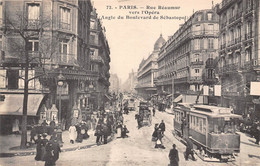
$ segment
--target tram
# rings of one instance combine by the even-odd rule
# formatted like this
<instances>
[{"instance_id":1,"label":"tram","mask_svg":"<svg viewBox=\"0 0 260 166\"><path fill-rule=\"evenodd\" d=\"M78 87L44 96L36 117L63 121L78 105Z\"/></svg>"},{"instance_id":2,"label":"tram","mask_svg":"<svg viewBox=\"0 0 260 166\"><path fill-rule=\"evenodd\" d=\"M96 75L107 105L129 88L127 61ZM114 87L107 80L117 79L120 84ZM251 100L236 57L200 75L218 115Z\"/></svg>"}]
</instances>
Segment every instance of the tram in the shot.
<instances>
[{"instance_id":1,"label":"tram","mask_svg":"<svg viewBox=\"0 0 260 166\"><path fill-rule=\"evenodd\" d=\"M174 109L174 115L175 113L174 122L174 134L178 137L185 142L185 140L190 139L193 143L195 151L198 155L201 158L205 161L231 161L235 160L235 154L240 153L240 135L236 133L236 122L243 117L239 115L233 114L231 109L229 108L205 105L195 105L184 103L179 103Z\"/></svg>"}]
</instances>

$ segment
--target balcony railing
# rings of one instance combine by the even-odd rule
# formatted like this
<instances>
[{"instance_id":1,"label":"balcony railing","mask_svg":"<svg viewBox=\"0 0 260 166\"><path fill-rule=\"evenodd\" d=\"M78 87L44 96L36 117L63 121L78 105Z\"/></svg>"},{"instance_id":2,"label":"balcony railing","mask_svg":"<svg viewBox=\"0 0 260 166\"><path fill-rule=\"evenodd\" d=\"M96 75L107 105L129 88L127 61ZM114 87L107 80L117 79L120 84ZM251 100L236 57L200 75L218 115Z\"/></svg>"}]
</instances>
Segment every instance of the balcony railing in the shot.
<instances>
[{"instance_id":1,"label":"balcony railing","mask_svg":"<svg viewBox=\"0 0 260 166\"><path fill-rule=\"evenodd\" d=\"M231 23L235 21L236 20L236 16L234 16L229 19L229 23Z\"/></svg>"},{"instance_id":2,"label":"balcony railing","mask_svg":"<svg viewBox=\"0 0 260 166\"><path fill-rule=\"evenodd\" d=\"M89 56L91 57L91 61L100 62L100 63L104 63L104 61L100 56L96 56L92 55L93 56Z\"/></svg>"},{"instance_id":3,"label":"balcony railing","mask_svg":"<svg viewBox=\"0 0 260 166\"><path fill-rule=\"evenodd\" d=\"M247 8L245 13L246 15L252 12L253 10L253 6Z\"/></svg>"},{"instance_id":4,"label":"balcony railing","mask_svg":"<svg viewBox=\"0 0 260 166\"><path fill-rule=\"evenodd\" d=\"M223 21L225 22L221 23L221 29L225 27L227 25L227 21Z\"/></svg>"},{"instance_id":5,"label":"balcony railing","mask_svg":"<svg viewBox=\"0 0 260 166\"><path fill-rule=\"evenodd\" d=\"M219 68L219 73L221 74L231 72L237 72L238 68L239 70L240 65L237 63L233 63L235 64L228 64L224 66Z\"/></svg>"},{"instance_id":6,"label":"balcony railing","mask_svg":"<svg viewBox=\"0 0 260 166\"><path fill-rule=\"evenodd\" d=\"M38 19L31 19L27 20L27 28L30 29L39 29L40 27L40 20Z\"/></svg>"},{"instance_id":7,"label":"balcony railing","mask_svg":"<svg viewBox=\"0 0 260 166\"><path fill-rule=\"evenodd\" d=\"M259 66L258 61L259 60L254 59L252 60L251 60L244 62L243 66L242 67L243 69L248 70L253 69L254 66Z\"/></svg>"},{"instance_id":8,"label":"balcony railing","mask_svg":"<svg viewBox=\"0 0 260 166\"><path fill-rule=\"evenodd\" d=\"M90 38L89 43L89 44L94 45L99 45L98 40L97 40Z\"/></svg>"},{"instance_id":9,"label":"balcony railing","mask_svg":"<svg viewBox=\"0 0 260 166\"><path fill-rule=\"evenodd\" d=\"M239 11L236 16L236 19L238 19L242 17L242 12Z\"/></svg>"},{"instance_id":10,"label":"balcony railing","mask_svg":"<svg viewBox=\"0 0 260 166\"><path fill-rule=\"evenodd\" d=\"M230 46L235 44L235 40L232 40L228 42L228 46Z\"/></svg>"},{"instance_id":11,"label":"balcony railing","mask_svg":"<svg viewBox=\"0 0 260 166\"><path fill-rule=\"evenodd\" d=\"M241 42L241 37L239 37L235 39L235 44L236 44Z\"/></svg>"},{"instance_id":12,"label":"balcony railing","mask_svg":"<svg viewBox=\"0 0 260 166\"><path fill-rule=\"evenodd\" d=\"M252 32L248 32L250 33L245 34L245 40L247 40L251 38L252 38Z\"/></svg>"},{"instance_id":13,"label":"balcony railing","mask_svg":"<svg viewBox=\"0 0 260 166\"><path fill-rule=\"evenodd\" d=\"M195 62L191 62L191 65L203 65L203 61L193 61Z\"/></svg>"},{"instance_id":14,"label":"balcony railing","mask_svg":"<svg viewBox=\"0 0 260 166\"><path fill-rule=\"evenodd\" d=\"M178 78L173 81L176 83L180 83L187 82L188 78L189 77L185 77L181 78Z\"/></svg>"},{"instance_id":15,"label":"balcony railing","mask_svg":"<svg viewBox=\"0 0 260 166\"><path fill-rule=\"evenodd\" d=\"M59 28L63 30L71 30L71 24L70 23L60 22L59 23Z\"/></svg>"},{"instance_id":16,"label":"balcony railing","mask_svg":"<svg viewBox=\"0 0 260 166\"><path fill-rule=\"evenodd\" d=\"M221 45L221 49L225 49L226 47L226 43L225 43Z\"/></svg>"},{"instance_id":17,"label":"balcony railing","mask_svg":"<svg viewBox=\"0 0 260 166\"><path fill-rule=\"evenodd\" d=\"M190 84L192 82L202 82L202 77L200 76L192 76L194 77L190 77L189 80Z\"/></svg>"},{"instance_id":18,"label":"balcony railing","mask_svg":"<svg viewBox=\"0 0 260 166\"><path fill-rule=\"evenodd\" d=\"M62 65L71 65L73 66L77 64L77 61L74 54L58 54L58 55L55 59L55 63Z\"/></svg>"},{"instance_id":19,"label":"balcony railing","mask_svg":"<svg viewBox=\"0 0 260 166\"><path fill-rule=\"evenodd\" d=\"M222 3L220 3L219 7L222 8L224 7L232 1L233 0L223 0Z\"/></svg>"}]
</instances>

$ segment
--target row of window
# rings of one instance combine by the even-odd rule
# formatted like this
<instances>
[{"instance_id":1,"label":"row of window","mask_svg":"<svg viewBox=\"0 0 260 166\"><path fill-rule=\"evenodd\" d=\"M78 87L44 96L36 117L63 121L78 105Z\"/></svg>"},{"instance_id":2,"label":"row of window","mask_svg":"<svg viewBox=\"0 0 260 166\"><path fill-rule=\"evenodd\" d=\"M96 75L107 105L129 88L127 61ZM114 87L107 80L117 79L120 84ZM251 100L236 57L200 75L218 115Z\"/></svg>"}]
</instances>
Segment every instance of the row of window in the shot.
<instances>
[{"instance_id":1,"label":"row of window","mask_svg":"<svg viewBox=\"0 0 260 166\"><path fill-rule=\"evenodd\" d=\"M206 134L206 118L199 117L191 115L190 114L189 121L189 125L190 129L192 129L203 134Z\"/></svg>"},{"instance_id":2,"label":"row of window","mask_svg":"<svg viewBox=\"0 0 260 166\"><path fill-rule=\"evenodd\" d=\"M226 40L229 43L234 41L235 43L235 40L240 40L236 42L240 42L242 37L241 30L241 26L238 26L235 28L230 29L228 33L227 32L227 36L226 33L223 33L221 37L221 42L222 44L226 44ZM252 23L253 22L249 21L245 24L244 25L245 39L253 37L252 36Z\"/></svg>"},{"instance_id":3,"label":"row of window","mask_svg":"<svg viewBox=\"0 0 260 166\"><path fill-rule=\"evenodd\" d=\"M206 13L205 15L202 13L198 13L196 18L194 19L197 21L201 21L206 20L210 21L215 19L214 16L215 15L211 12Z\"/></svg>"},{"instance_id":4,"label":"row of window","mask_svg":"<svg viewBox=\"0 0 260 166\"><path fill-rule=\"evenodd\" d=\"M217 39L216 39L210 38L212 39L195 39L193 40L194 44L194 50L207 49L217 49L217 45L216 42L217 44Z\"/></svg>"},{"instance_id":5,"label":"row of window","mask_svg":"<svg viewBox=\"0 0 260 166\"><path fill-rule=\"evenodd\" d=\"M227 12L223 13L221 17L222 17L223 23L226 23L228 19L231 19L242 12L243 10L243 5L241 1L237 3L232 6ZM248 10L252 10L254 3L253 5L254 0L246 0L244 5L245 5L245 9Z\"/></svg>"},{"instance_id":6,"label":"row of window","mask_svg":"<svg viewBox=\"0 0 260 166\"><path fill-rule=\"evenodd\" d=\"M59 8L60 28L70 30L71 28L71 9L67 7L62 7L62 6ZM39 20L41 15L40 8L40 4L38 3L28 3L27 6L27 17L29 22L32 22L34 20ZM2 8L2 2L0 2L0 19L1 21L3 17L2 16L3 11Z\"/></svg>"},{"instance_id":7,"label":"row of window","mask_svg":"<svg viewBox=\"0 0 260 166\"><path fill-rule=\"evenodd\" d=\"M23 89L24 87L24 80L20 78L24 78L25 72L24 70L0 70L0 88L17 89ZM38 81L34 80L30 80L28 85L30 90L31 89L39 88L40 85ZM29 70L28 73L28 79L29 79L33 78L35 74L34 70Z\"/></svg>"},{"instance_id":8,"label":"row of window","mask_svg":"<svg viewBox=\"0 0 260 166\"><path fill-rule=\"evenodd\" d=\"M224 56L220 61L220 67L223 67L228 64L241 64L242 62L246 62L250 61L254 59L252 52L252 48L250 47L246 49L245 52L245 56L243 57L242 58L240 53L229 54L231 55L227 56Z\"/></svg>"}]
</instances>

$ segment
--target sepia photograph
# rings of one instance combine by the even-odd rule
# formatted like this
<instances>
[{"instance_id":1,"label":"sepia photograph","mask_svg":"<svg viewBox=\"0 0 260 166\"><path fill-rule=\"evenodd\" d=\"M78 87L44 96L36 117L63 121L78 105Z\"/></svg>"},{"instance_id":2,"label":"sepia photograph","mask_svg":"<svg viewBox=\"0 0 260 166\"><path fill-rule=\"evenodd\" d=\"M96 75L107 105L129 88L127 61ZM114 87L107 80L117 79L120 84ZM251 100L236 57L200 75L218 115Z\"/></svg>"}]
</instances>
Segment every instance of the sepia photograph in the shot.
<instances>
[{"instance_id":1,"label":"sepia photograph","mask_svg":"<svg viewBox=\"0 0 260 166\"><path fill-rule=\"evenodd\" d=\"M0 0L0 166L191 166L260 166L260 54L260 0L254 0L49 0Z\"/></svg>"}]
</instances>

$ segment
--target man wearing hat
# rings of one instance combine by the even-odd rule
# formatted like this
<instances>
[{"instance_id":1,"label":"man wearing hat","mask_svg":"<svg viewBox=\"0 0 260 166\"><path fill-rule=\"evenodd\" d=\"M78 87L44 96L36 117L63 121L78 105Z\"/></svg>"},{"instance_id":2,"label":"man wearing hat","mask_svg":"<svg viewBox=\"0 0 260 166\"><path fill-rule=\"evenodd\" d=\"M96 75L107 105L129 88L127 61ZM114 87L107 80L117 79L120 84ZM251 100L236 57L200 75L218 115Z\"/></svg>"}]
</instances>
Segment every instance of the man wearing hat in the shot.
<instances>
[{"instance_id":1,"label":"man wearing hat","mask_svg":"<svg viewBox=\"0 0 260 166\"><path fill-rule=\"evenodd\" d=\"M192 160L196 161L194 160L196 160L194 156L193 148L193 144L191 138L192 138L190 135L188 139L186 139L187 146L186 147L185 157L185 161L186 159L187 161L190 154L192 156Z\"/></svg>"},{"instance_id":2,"label":"man wearing hat","mask_svg":"<svg viewBox=\"0 0 260 166\"><path fill-rule=\"evenodd\" d=\"M173 149L170 150L169 155L170 162L170 166L178 166L179 165L179 161L178 150L176 149L176 145L174 144L172 145Z\"/></svg>"}]
</instances>

